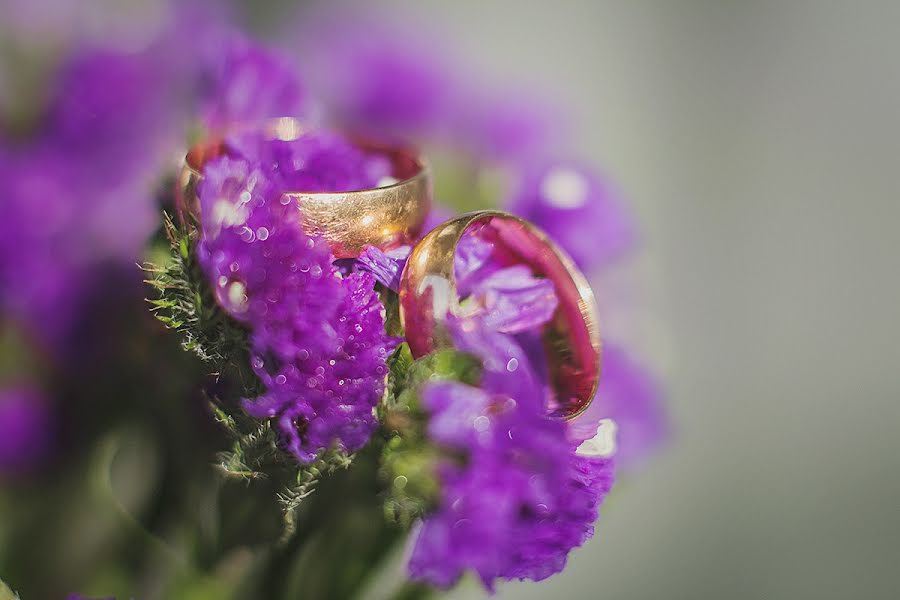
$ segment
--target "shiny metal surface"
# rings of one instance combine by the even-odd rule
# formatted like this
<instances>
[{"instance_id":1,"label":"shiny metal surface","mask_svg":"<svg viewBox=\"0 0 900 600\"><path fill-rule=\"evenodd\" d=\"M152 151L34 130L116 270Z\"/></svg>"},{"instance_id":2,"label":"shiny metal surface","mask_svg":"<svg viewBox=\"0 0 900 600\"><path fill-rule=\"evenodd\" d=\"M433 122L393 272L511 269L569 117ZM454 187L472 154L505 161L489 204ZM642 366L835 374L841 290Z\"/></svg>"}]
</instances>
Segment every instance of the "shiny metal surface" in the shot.
<instances>
[{"instance_id":1,"label":"shiny metal surface","mask_svg":"<svg viewBox=\"0 0 900 600\"><path fill-rule=\"evenodd\" d=\"M285 191L285 195L294 201L301 213L304 227L307 232L320 234L327 239L336 258L351 258L357 256L366 245L373 245L385 250L414 243L431 206L432 187L430 167L413 150L354 138L354 142L364 151L386 155L392 165L392 173L398 182L382 187L363 190L336 192ZM191 148L187 155L177 183L177 196L179 213L183 221L198 220L200 209L197 192L204 164L225 152L224 141L220 137L203 141ZM282 118L267 122L266 129L272 139L289 140L296 139L303 135L304 129L301 122L291 118Z\"/></svg>"},{"instance_id":2,"label":"shiny metal surface","mask_svg":"<svg viewBox=\"0 0 900 600\"><path fill-rule=\"evenodd\" d=\"M601 357L597 308L593 293L584 277L569 257L536 226L510 214L498 211L481 211L463 215L447 221L430 232L415 246L403 271L400 287L400 315L412 353L416 358L437 349L454 346L444 322L450 314L459 314L460 308L454 273L454 260L457 246L465 231L476 224L492 229L493 240L521 264L528 265L536 275L553 281L560 303L553 319L544 327L543 338L553 386L556 392L558 406L552 407L555 415L571 419L583 412L593 399L599 382Z\"/></svg>"}]
</instances>

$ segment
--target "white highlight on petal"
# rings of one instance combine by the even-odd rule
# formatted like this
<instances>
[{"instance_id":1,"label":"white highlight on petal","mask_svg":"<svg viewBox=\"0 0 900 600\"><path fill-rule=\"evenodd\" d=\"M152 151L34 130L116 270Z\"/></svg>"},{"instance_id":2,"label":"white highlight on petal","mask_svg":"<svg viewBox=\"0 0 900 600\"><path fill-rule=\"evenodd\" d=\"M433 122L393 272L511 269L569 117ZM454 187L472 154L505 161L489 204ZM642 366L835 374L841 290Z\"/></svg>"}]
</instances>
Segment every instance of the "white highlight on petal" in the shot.
<instances>
[{"instance_id":1,"label":"white highlight on petal","mask_svg":"<svg viewBox=\"0 0 900 600\"><path fill-rule=\"evenodd\" d=\"M229 303L237 310L241 311L246 310L246 304L248 300L246 293L246 287L241 281L235 281L228 287L227 292Z\"/></svg>"},{"instance_id":2,"label":"white highlight on petal","mask_svg":"<svg viewBox=\"0 0 900 600\"><path fill-rule=\"evenodd\" d=\"M421 296L425 294L430 287L432 291L432 297L433 313L436 319L440 321L444 320L450 309L451 299L451 289L449 280L439 275L427 275L422 280L416 293Z\"/></svg>"},{"instance_id":3,"label":"white highlight on petal","mask_svg":"<svg viewBox=\"0 0 900 600\"><path fill-rule=\"evenodd\" d=\"M545 176L540 187L540 193L547 203L559 208L568 209L573 209L584 205L587 200L589 191L589 185L583 175L569 168L553 168Z\"/></svg>"},{"instance_id":4,"label":"white highlight on petal","mask_svg":"<svg viewBox=\"0 0 900 600\"><path fill-rule=\"evenodd\" d=\"M243 204L236 204L228 199L224 198L216 202L213 207L213 212L212 219L213 223L220 227L231 227L245 223L249 215Z\"/></svg>"},{"instance_id":5,"label":"white highlight on petal","mask_svg":"<svg viewBox=\"0 0 900 600\"><path fill-rule=\"evenodd\" d=\"M617 425L613 419L603 419L599 421L596 435L592 438L583 442L576 450L576 454L583 457L600 458L607 458L615 454L616 450Z\"/></svg>"}]
</instances>

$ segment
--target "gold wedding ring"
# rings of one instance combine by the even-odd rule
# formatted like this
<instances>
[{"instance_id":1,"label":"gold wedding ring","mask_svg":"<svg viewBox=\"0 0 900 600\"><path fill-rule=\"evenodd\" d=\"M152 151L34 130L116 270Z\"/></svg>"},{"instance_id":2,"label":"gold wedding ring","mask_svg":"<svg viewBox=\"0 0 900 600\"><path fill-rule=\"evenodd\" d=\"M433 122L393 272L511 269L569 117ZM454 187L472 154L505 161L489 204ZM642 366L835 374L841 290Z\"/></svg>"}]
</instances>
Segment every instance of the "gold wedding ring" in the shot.
<instances>
[{"instance_id":1,"label":"gold wedding ring","mask_svg":"<svg viewBox=\"0 0 900 600\"><path fill-rule=\"evenodd\" d=\"M416 358L437 349L452 348L454 344L445 322L449 315L459 315L461 311L454 271L456 249L465 231L476 225L490 229L491 241L516 263L528 266L536 276L552 280L559 302L557 309L551 320L543 327L542 336L550 377L555 394L554 405L548 408L554 416L571 419L585 410L596 394L600 373L600 342L596 303L591 288L570 257L533 224L507 213L496 211L480 211L463 215L447 221L430 232L414 247L402 274L400 286L400 316L412 354Z\"/></svg>"},{"instance_id":2,"label":"gold wedding ring","mask_svg":"<svg viewBox=\"0 0 900 600\"><path fill-rule=\"evenodd\" d=\"M362 139L350 139L363 152L382 155L390 161L392 178L397 182L381 187L361 190L333 192L309 192L301 190L285 190L284 195L294 202L301 214L301 220L306 233L322 235L328 242L336 259L357 257L368 244L386 250L415 242L430 208L432 191L430 167L415 152L406 147L384 144ZM186 156L178 182L177 195L179 213L184 221L190 216L199 223L200 205L197 193L198 185L202 179L204 165L210 160L223 155L227 149L222 136L206 140L192 147ZM293 117L270 120L263 127L267 136L274 140L290 141L298 139L310 130Z\"/></svg>"}]
</instances>

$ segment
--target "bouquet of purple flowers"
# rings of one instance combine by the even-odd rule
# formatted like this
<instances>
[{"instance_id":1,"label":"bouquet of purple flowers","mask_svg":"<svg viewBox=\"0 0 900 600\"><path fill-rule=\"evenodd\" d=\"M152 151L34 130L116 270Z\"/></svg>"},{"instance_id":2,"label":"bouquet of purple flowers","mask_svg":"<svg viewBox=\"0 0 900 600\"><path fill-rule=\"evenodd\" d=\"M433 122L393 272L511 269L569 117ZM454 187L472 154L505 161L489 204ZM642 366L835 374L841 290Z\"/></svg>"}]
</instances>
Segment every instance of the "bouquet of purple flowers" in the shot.
<instances>
[{"instance_id":1,"label":"bouquet of purple flowers","mask_svg":"<svg viewBox=\"0 0 900 600\"><path fill-rule=\"evenodd\" d=\"M637 241L632 220L612 185L585 162L569 158L558 107L481 82L425 29L345 11L305 15L296 36L270 48L240 33L231 20L200 5L154 7L152 26L123 16L101 34L76 25L95 9L60 3L54 15L19 2L1 27L0 80L14 84L0 95L0 172L7 189L0 199L7 222L0 244L0 574L0 599L64 597L69 591L140 598L420 598L451 587L470 574L492 592L500 580L542 580L563 570L569 553L589 539L618 470L627 469L661 441L665 428L657 385L626 349L600 332L617 311L589 281L633 251Z\"/></svg>"}]
</instances>

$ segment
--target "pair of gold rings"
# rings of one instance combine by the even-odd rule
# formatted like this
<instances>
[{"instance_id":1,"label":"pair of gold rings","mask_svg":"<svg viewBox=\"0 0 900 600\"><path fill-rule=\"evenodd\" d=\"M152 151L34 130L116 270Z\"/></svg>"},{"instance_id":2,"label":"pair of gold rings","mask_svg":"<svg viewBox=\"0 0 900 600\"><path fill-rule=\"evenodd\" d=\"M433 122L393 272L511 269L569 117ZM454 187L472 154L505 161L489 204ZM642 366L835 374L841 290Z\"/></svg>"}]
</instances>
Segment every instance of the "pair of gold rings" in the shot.
<instances>
[{"instance_id":1,"label":"pair of gold rings","mask_svg":"<svg viewBox=\"0 0 900 600\"><path fill-rule=\"evenodd\" d=\"M596 394L600 373L600 343L596 302L586 279L566 253L533 224L502 211L480 211L449 219L419 239L432 202L432 187L430 166L415 151L402 146L380 144L361 139L352 139L362 151L388 157L396 183L372 189L338 192L284 191L284 195L295 202L305 231L325 237L336 258L355 258L369 245L385 250L407 245L413 247L400 279L400 316L412 354L417 358L437 349L454 347L445 324L449 316L461 313L454 272L457 247L464 233L474 226L491 228L492 239L520 263L529 267L535 275L553 282L560 303L554 315L541 331L556 401L550 412L558 417L570 419L583 412ZM181 220L199 220L200 203L196 193L206 163L226 152L221 137L199 143L188 151L179 180L177 199ZM307 130L302 123L289 117L267 122L264 133L272 139L289 141L300 138Z\"/></svg>"}]
</instances>

